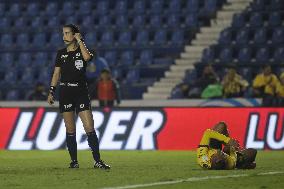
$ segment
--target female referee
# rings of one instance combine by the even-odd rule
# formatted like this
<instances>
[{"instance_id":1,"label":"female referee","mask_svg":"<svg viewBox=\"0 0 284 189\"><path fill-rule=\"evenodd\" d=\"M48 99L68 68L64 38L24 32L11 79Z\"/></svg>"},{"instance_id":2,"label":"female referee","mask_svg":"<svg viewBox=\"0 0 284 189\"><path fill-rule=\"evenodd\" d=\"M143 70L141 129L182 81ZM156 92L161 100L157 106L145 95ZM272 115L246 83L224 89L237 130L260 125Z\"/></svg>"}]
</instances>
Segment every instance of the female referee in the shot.
<instances>
[{"instance_id":1,"label":"female referee","mask_svg":"<svg viewBox=\"0 0 284 189\"><path fill-rule=\"evenodd\" d=\"M93 56L87 48L83 40L78 27L72 24L63 26L63 40L66 46L64 49L58 50L56 60L54 72L51 80L51 84L47 101L51 106L54 102L54 96L57 84L60 77L59 104L59 108L64 120L66 128L66 141L68 150L71 158L71 162L69 168L79 168L79 164L77 158L77 144L76 140L75 113L78 114L82 122L88 138L88 143L91 149L95 163L93 168L110 169L110 166L106 164L100 159L99 144L97 136L95 132L90 100L88 92L88 88L85 75L87 63Z\"/></svg>"}]
</instances>

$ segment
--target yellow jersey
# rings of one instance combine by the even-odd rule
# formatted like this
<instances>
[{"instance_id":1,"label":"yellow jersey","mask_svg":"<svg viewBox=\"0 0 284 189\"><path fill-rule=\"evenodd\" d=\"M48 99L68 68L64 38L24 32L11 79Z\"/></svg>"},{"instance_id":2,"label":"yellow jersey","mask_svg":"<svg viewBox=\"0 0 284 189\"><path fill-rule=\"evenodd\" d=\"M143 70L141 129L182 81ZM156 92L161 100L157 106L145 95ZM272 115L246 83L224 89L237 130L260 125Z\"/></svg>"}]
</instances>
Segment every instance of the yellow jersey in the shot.
<instances>
[{"instance_id":1,"label":"yellow jersey","mask_svg":"<svg viewBox=\"0 0 284 189\"><path fill-rule=\"evenodd\" d=\"M276 87L279 81L278 80L277 76L273 74L266 76L263 74L258 74L254 80L253 81L253 87L256 88L264 87L264 93L267 94L274 95L275 93Z\"/></svg>"},{"instance_id":2,"label":"yellow jersey","mask_svg":"<svg viewBox=\"0 0 284 189\"><path fill-rule=\"evenodd\" d=\"M218 150L216 149L210 149L209 147L210 139L215 139L222 142L227 143L229 142L230 138L224 135L210 129L207 129L204 133L199 146L197 150L197 162L202 168L209 169L211 168L211 157L215 154L216 154ZM236 152L232 149L229 155L225 154L226 160L226 169L233 169L235 168L237 159Z\"/></svg>"}]
</instances>

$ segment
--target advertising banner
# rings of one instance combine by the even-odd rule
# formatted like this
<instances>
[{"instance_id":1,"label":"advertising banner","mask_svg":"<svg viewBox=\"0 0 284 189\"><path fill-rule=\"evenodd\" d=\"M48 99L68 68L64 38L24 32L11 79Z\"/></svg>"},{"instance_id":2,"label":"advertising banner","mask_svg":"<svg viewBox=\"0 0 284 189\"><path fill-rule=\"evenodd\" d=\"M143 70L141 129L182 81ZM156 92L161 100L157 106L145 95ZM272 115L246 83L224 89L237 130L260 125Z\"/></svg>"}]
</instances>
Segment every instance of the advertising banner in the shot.
<instances>
[{"instance_id":1,"label":"advertising banner","mask_svg":"<svg viewBox=\"0 0 284 189\"><path fill-rule=\"evenodd\" d=\"M241 145L247 148L251 148L272 150L284 150L284 108L187 108L183 107L175 108L168 107L160 108L130 108L98 109L93 109L94 124L100 143L101 150L195 150L205 130L212 127L220 121L224 121L228 124L230 135L234 138L240 141ZM52 150L66 148L65 137L66 139L66 131L62 117L55 108L0 108L0 149L19 150L29 150L33 149L48 150ZM84 131L82 122L76 117L76 133L78 149L88 149L87 137Z\"/></svg>"}]
</instances>

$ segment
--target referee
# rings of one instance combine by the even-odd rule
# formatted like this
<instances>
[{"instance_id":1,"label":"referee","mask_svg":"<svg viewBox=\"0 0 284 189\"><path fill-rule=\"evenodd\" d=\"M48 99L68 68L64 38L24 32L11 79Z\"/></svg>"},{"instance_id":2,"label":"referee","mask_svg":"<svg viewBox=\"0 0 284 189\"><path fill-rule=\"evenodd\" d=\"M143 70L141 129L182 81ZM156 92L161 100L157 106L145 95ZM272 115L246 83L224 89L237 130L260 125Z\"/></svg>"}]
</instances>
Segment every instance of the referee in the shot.
<instances>
[{"instance_id":1,"label":"referee","mask_svg":"<svg viewBox=\"0 0 284 189\"><path fill-rule=\"evenodd\" d=\"M57 53L55 66L47 101L51 106L54 102L54 96L57 84L60 77L59 104L59 108L64 120L66 128L66 141L68 150L71 158L71 162L69 168L79 168L79 164L77 158L77 146L76 137L75 114L78 114L82 122L88 138L88 143L91 149L95 163L94 164L94 168L109 169L111 167L103 162L100 157L98 138L94 129L94 123L91 109L91 105L88 90L85 73L86 73L87 62L91 60L93 56L87 48L83 40L78 27L72 24L63 25L63 40L66 46L66 48L57 51Z\"/></svg>"}]
</instances>

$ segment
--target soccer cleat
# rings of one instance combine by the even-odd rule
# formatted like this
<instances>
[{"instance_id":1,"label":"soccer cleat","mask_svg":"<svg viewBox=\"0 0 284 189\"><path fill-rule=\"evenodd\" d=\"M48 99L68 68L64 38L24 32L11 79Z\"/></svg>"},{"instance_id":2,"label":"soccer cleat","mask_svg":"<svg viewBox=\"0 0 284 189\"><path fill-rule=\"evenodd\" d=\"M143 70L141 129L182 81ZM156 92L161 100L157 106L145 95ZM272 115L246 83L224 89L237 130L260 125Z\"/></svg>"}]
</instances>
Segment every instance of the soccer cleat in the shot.
<instances>
[{"instance_id":1,"label":"soccer cleat","mask_svg":"<svg viewBox=\"0 0 284 189\"><path fill-rule=\"evenodd\" d=\"M72 161L70 164L69 168L79 168L79 164L78 161Z\"/></svg>"},{"instance_id":2,"label":"soccer cleat","mask_svg":"<svg viewBox=\"0 0 284 189\"><path fill-rule=\"evenodd\" d=\"M96 162L95 161L94 168L98 168L108 170L111 168L110 166L106 164L101 160L100 160Z\"/></svg>"}]
</instances>

